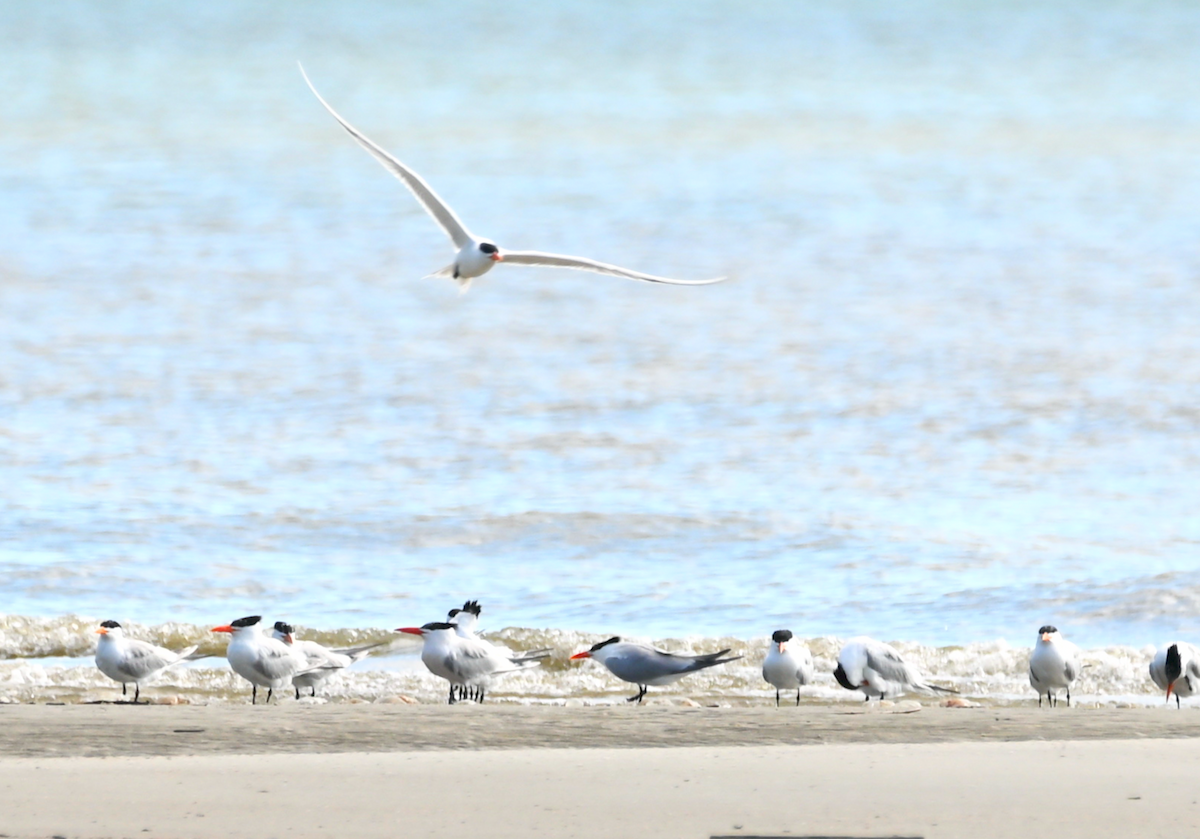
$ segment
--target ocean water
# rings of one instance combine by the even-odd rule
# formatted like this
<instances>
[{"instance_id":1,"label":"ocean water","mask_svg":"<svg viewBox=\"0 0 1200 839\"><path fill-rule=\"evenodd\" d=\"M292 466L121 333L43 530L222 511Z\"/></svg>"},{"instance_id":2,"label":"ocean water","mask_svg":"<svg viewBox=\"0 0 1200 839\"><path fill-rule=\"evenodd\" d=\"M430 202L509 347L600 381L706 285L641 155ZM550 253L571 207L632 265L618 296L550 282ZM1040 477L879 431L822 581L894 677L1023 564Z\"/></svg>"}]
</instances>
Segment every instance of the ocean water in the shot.
<instances>
[{"instance_id":1,"label":"ocean water","mask_svg":"<svg viewBox=\"0 0 1200 839\"><path fill-rule=\"evenodd\" d=\"M487 627L571 653L588 639L621 633L701 649L732 645L753 653L711 684L718 695L758 697L754 657L780 625L822 647L858 633L889 639L974 694L1019 695L1025 655L1039 625L1054 622L1095 660L1093 695L1150 695L1143 674L1151 645L1200 635L1200 329L1200 104L1185 80L1200 77L1200 7L1188 2L918 0L910 3L576 4L208 2L203 9L137 2L11 2L0 21L0 658L0 696L32 698L104 685L87 663L95 622L111 617L177 643L247 613L287 619L330 639L380 637L478 597ZM426 275L450 261L449 243L406 191L336 126L303 85L296 60L339 112L426 177L472 229L506 246L577 253L667 276L732 278L720 286L674 289L579 273L500 266L465 293ZM625 689L559 663L531 676L524 695L547 699ZM374 661L381 694L425 678L404 645ZM203 662L182 672L230 679Z\"/></svg>"}]
</instances>

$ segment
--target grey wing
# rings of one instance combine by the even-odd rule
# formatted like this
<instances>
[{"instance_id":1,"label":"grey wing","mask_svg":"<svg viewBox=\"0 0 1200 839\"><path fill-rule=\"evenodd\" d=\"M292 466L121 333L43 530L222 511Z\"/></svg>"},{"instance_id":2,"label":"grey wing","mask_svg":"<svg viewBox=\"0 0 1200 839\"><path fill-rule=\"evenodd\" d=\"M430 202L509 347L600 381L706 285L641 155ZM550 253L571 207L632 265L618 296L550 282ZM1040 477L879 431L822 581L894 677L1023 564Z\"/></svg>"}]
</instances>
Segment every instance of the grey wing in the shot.
<instances>
[{"instance_id":1,"label":"grey wing","mask_svg":"<svg viewBox=\"0 0 1200 839\"><path fill-rule=\"evenodd\" d=\"M1078 673L1078 665L1074 659L1069 659L1064 662L1064 673L1068 681L1074 681Z\"/></svg>"},{"instance_id":2,"label":"grey wing","mask_svg":"<svg viewBox=\"0 0 1200 839\"><path fill-rule=\"evenodd\" d=\"M917 681L906 662L896 653L890 649L868 647L866 651L867 665L885 679L889 681L904 684L912 684Z\"/></svg>"},{"instance_id":3,"label":"grey wing","mask_svg":"<svg viewBox=\"0 0 1200 839\"><path fill-rule=\"evenodd\" d=\"M169 651L144 642L135 643L130 640L127 644L125 668L130 675L141 678L163 669L180 660L177 655Z\"/></svg>"},{"instance_id":4,"label":"grey wing","mask_svg":"<svg viewBox=\"0 0 1200 839\"><path fill-rule=\"evenodd\" d=\"M504 262L516 264L549 267L559 267L586 271L646 282L681 285L704 285L722 282L725 277L701 280L682 280L648 274L582 257L570 256L534 251L513 251L503 250L501 254Z\"/></svg>"},{"instance_id":5,"label":"grey wing","mask_svg":"<svg viewBox=\"0 0 1200 839\"><path fill-rule=\"evenodd\" d=\"M280 679L293 674L302 669L297 666L297 660L290 651L265 648L261 655L253 659L251 665L254 670L267 679L272 680Z\"/></svg>"},{"instance_id":6,"label":"grey wing","mask_svg":"<svg viewBox=\"0 0 1200 839\"><path fill-rule=\"evenodd\" d=\"M401 180L451 239L459 250L469 243L473 238L455 214L421 177L364 135L339 115L318 93L301 65L300 70L304 79L316 97L345 130L385 168Z\"/></svg>"}]
</instances>

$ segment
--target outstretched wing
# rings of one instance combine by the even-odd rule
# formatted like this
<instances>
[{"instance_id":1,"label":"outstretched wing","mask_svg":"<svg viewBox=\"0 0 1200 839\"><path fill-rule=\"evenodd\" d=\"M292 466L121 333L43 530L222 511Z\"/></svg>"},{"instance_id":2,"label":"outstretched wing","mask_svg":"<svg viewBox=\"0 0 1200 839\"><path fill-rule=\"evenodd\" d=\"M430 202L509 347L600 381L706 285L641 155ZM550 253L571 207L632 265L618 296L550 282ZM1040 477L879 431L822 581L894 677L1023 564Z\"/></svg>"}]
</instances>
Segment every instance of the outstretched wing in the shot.
<instances>
[{"instance_id":1,"label":"outstretched wing","mask_svg":"<svg viewBox=\"0 0 1200 839\"><path fill-rule=\"evenodd\" d=\"M300 70L304 79L318 100L353 138L389 171L401 180L452 240L456 248L460 249L470 242L473 238L452 210L420 176L368 138L340 116L318 93L301 65Z\"/></svg>"},{"instance_id":2,"label":"outstretched wing","mask_svg":"<svg viewBox=\"0 0 1200 839\"><path fill-rule=\"evenodd\" d=\"M647 282L680 285L704 285L722 282L725 277L701 280L682 280L648 274L582 257L554 254L536 251L514 251L502 250L501 254L504 262L516 264L547 267L557 267L587 271Z\"/></svg>"}]
</instances>

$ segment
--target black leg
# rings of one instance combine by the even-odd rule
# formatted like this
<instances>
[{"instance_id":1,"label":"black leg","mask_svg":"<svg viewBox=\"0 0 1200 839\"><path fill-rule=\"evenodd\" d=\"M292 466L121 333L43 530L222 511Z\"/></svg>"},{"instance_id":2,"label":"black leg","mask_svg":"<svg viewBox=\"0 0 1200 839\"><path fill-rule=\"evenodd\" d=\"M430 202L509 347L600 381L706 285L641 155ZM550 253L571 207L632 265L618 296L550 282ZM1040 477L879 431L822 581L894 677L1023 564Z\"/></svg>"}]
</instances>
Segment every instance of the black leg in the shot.
<instances>
[{"instance_id":1,"label":"black leg","mask_svg":"<svg viewBox=\"0 0 1200 839\"><path fill-rule=\"evenodd\" d=\"M456 698L456 685L452 684L451 683L449 693L449 699L448 704L452 705L455 704Z\"/></svg>"},{"instance_id":2,"label":"black leg","mask_svg":"<svg viewBox=\"0 0 1200 839\"><path fill-rule=\"evenodd\" d=\"M1038 700L1039 708L1041 708L1042 707L1043 699L1042 695L1039 690L1038 695Z\"/></svg>"},{"instance_id":3,"label":"black leg","mask_svg":"<svg viewBox=\"0 0 1200 839\"><path fill-rule=\"evenodd\" d=\"M484 700L485 696L485 689L480 685L477 689L477 699L478 703L482 704Z\"/></svg>"},{"instance_id":4,"label":"black leg","mask_svg":"<svg viewBox=\"0 0 1200 839\"><path fill-rule=\"evenodd\" d=\"M798 688L797 687L796 706L798 707L800 703L800 689Z\"/></svg>"},{"instance_id":5,"label":"black leg","mask_svg":"<svg viewBox=\"0 0 1200 839\"><path fill-rule=\"evenodd\" d=\"M122 692L123 696L127 696L127 687L125 683L123 681L122 686Z\"/></svg>"},{"instance_id":6,"label":"black leg","mask_svg":"<svg viewBox=\"0 0 1200 839\"><path fill-rule=\"evenodd\" d=\"M778 708L780 704L780 693L779 689L777 689L776 694L776 702Z\"/></svg>"},{"instance_id":7,"label":"black leg","mask_svg":"<svg viewBox=\"0 0 1200 839\"><path fill-rule=\"evenodd\" d=\"M315 698L315 685L311 686L311 692L310 696Z\"/></svg>"},{"instance_id":8,"label":"black leg","mask_svg":"<svg viewBox=\"0 0 1200 839\"><path fill-rule=\"evenodd\" d=\"M868 695L864 695L864 703L867 702L869 702L870 698L870 696Z\"/></svg>"},{"instance_id":9,"label":"black leg","mask_svg":"<svg viewBox=\"0 0 1200 839\"><path fill-rule=\"evenodd\" d=\"M135 682L135 695L134 704L137 704L140 697L140 685Z\"/></svg>"},{"instance_id":10,"label":"black leg","mask_svg":"<svg viewBox=\"0 0 1200 839\"><path fill-rule=\"evenodd\" d=\"M273 687L269 687L268 692L267 701L267 705L271 702L273 695Z\"/></svg>"},{"instance_id":11,"label":"black leg","mask_svg":"<svg viewBox=\"0 0 1200 839\"><path fill-rule=\"evenodd\" d=\"M1067 707L1070 707L1070 701L1071 703L1070 694L1069 686L1066 690Z\"/></svg>"},{"instance_id":12,"label":"black leg","mask_svg":"<svg viewBox=\"0 0 1200 839\"><path fill-rule=\"evenodd\" d=\"M300 690L298 686L294 686L295 688L295 699L298 700L300 699Z\"/></svg>"},{"instance_id":13,"label":"black leg","mask_svg":"<svg viewBox=\"0 0 1200 839\"><path fill-rule=\"evenodd\" d=\"M252 685L252 705L256 704L256 695L257 687L256 685Z\"/></svg>"},{"instance_id":14,"label":"black leg","mask_svg":"<svg viewBox=\"0 0 1200 839\"><path fill-rule=\"evenodd\" d=\"M1177 705L1177 709L1181 708L1180 702L1180 698L1178 694L1179 693L1176 693Z\"/></svg>"}]
</instances>

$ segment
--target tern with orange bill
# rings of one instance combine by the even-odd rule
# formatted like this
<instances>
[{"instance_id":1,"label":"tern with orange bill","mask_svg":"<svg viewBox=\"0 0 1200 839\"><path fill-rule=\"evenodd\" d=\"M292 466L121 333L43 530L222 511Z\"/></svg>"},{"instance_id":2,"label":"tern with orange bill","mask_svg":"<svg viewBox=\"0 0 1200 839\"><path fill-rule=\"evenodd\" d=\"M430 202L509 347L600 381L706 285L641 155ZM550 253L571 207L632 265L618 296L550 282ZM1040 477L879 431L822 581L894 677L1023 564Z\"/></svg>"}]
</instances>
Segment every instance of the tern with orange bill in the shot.
<instances>
[{"instance_id":1,"label":"tern with orange bill","mask_svg":"<svg viewBox=\"0 0 1200 839\"><path fill-rule=\"evenodd\" d=\"M542 659L523 660L508 654L483 639L462 637L457 633L455 625L445 622L431 622L419 627L402 627L394 631L421 637L423 643L421 660L433 674L447 680L450 684L449 704L471 695L482 703L494 677L537 666Z\"/></svg>"},{"instance_id":2,"label":"tern with orange bill","mask_svg":"<svg viewBox=\"0 0 1200 839\"><path fill-rule=\"evenodd\" d=\"M590 649L571 655L571 660L591 658L601 663L614 675L639 687L639 692L626 700L641 703L647 692L649 686L661 686L670 684L690 674L704 669L738 660L743 656L727 656L731 649L724 649L714 653L691 655L668 652L648 645L623 640L619 637L613 637L593 645Z\"/></svg>"},{"instance_id":3,"label":"tern with orange bill","mask_svg":"<svg viewBox=\"0 0 1200 839\"><path fill-rule=\"evenodd\" d=\"M212 628L213 632L230 633L231 637L225 654L232 670L252 684L252 704L256 704L257 686L268 688L267 703L271 700L274 690L290 686L295 676L313 669L338 669L324 666L311 667L303 653L292 645L290 641L267 637L260 631L261 616L250 616L233 621L229 624Z\"/></svg>"},{"instance_id":4,"label":"tern with orange bill","mask_svg":"<svg viewBox=\"0 0 1200 839\"><path fill-rule=\"evenodd\" d=\"M785 628L773 632L772 642L764 659L762 667L763 679L776 688L776 705L780 706L780 690L796 689L796 705L800 705L800 687L812 683L813 675L813 662L810 651L803 642L793 641L793 633Z\"/></svg>"},{"instance_id":5,"label":"tern with orange bill","mask_svg":"<svg viewBox=\"0 0 1200 839\"><path fill-rule=\"evenodd\" d=\"M1179 699L1190 697L1200 690L1200 659L1195 648L1190 644L1182 642L1173 642L1158 649L1149 666L1149 671L1152 681L1161 689L1166 690L1166 700L1168 704L1173 692L1176 698L1177 708L1181 707Z\"/></svg>"},{"instance_id":6,"label":"tern with orange bill","mask_svg":"<svg viewBox=\"0 0 1200 839\"><path fill-rule=\"evenodd\" d=\"M1037 691L1039 708L1045 696L1049 707L1057 707L1057 690L1065 689L1067 704L1070 708L1070 688L1081 669L1079 662L1080 651L1076 645L1064 639L1057 628L1051 625L1044 625L1038 631L1038 637L1030 657L1029 676L1031 686Z\"/></svg>"},{"instance_id":7,"label":"tern with orange bill","mask_svg":"<svg viewBox=\"0 0 1200 839\"><path fill-rule=\"evenodd\" d=\"M679 285L704 285L720 282L725 278L701 280L680 280L640 272L586 258L535 251L521 251L502 249L490 240L475 236L463 224L454 212L418 174L363 134L339 115L321 96L300 66L304 79L318 100L352 138L404 184L451 240L457 253L453 263L436 272L432 276L453 278L464 292L472 280L488 272L498 262L521 265L564 268L586 271L646 282Z\"/></svg>"},{"instance_id":8,"label":"tern with orange bill","mask_svg":"<svg viewBox=\"0 0 1200 839\"><path fill-rule=\"evenodd\" d=\"M193 645L177 652L139 640L126 637L122 626L115 620L105 620L96 631L99 635L95 656L95 664L104 675L122 684L122 694L127 696L127 683L135 683L135 695L133 703L138 703L140 696L140 686L153 679L169 667L189 659L195 652L198 646Z\"/></svg>"}]
</instances>

